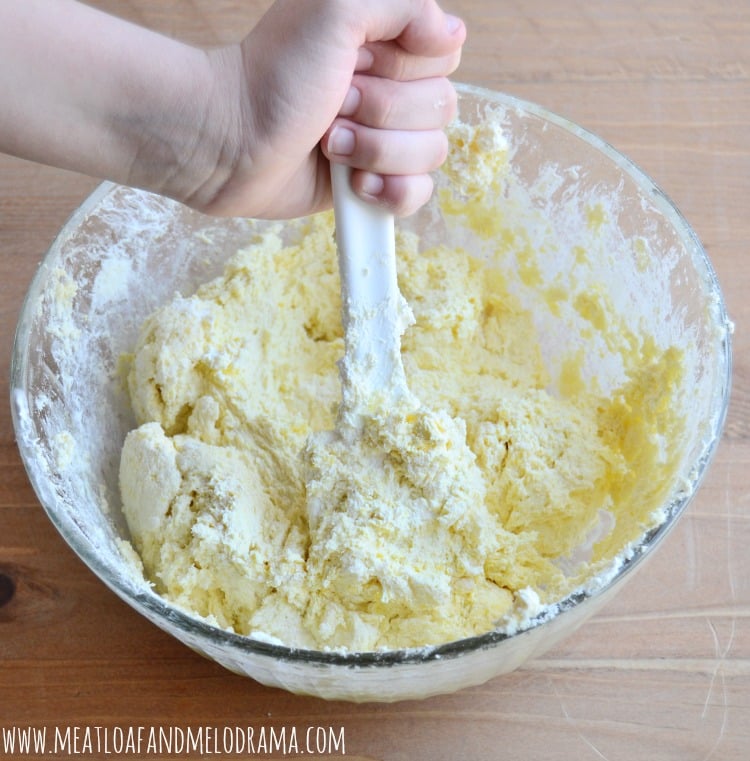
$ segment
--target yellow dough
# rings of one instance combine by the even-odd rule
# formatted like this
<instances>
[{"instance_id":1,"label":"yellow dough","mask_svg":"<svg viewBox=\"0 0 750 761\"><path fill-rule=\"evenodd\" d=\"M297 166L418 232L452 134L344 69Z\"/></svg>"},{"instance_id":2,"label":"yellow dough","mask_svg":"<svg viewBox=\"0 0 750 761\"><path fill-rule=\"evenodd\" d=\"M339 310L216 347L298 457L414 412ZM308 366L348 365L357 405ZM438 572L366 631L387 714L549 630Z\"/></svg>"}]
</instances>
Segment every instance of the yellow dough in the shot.
<instances>
[{"instance_id":1,"label":"yellow dough","mask_svg":"<svg viewBox=\"0 0 750 761\"><path fill-rule=\"evenodd\" d=\"M358 429L336 428L342 391L336 366L344 350L333 217L324 213L308 220L298 243L283 243L277 230L263 232L231 259L223 276L160 308L145 323L130 361L128 383L138 426L125 440L119 472L124 509L135 547L156 590L177 605L239 633L298 647L360 651L435 645L504 626L518 610L559 601L603 567L654 523L673 464L662 443L682 424L668 401L681 376L680 351L629 333L595 288L578 294L546 293L550 305L565 299L622 358L623 384L606 394L582 380L582 353L571 353L558 379L548 377L532 312L511 291L500 267L441 244L422 251L416 235L398 234L399 283L416 321L403 335L402 354L410 394L394 405L364 410ZM477 205L474 218L484 225L487 217Z\"/></svg>"}]
</instances>

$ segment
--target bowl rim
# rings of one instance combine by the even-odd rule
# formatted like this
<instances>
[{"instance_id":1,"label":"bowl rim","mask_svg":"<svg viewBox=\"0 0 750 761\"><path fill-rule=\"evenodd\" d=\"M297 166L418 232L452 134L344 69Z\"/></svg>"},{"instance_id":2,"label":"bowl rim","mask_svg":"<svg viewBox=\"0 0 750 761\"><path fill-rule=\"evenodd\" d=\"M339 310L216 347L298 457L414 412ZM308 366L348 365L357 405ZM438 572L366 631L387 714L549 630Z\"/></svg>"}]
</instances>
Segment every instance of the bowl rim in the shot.
<instances>
[{"instance_id":1,"label":"bowl rim","mask_svg":"<svg viewBox=\"0 0 750 761\"><path fill-rule=\"evenodd\" d=\"M227 647L239 655L266 656L274 660L323 666L384 667L456 658L493 647L501 642L528 633L550 621L560 619L587 599L598 597L617 585L650 554L675 524L698 490L719 445L728 410L732 375L731 323L715 270L699 238L672 200L639 166L596 134L538 104L505 93L474 85L455 83L459 98L474 97L485 103L525 112L557 126L595 148L653 196L653 201L678 232L687 247L692 248L695 265L704 267L703 279L707 291L716 294L718 322L725 327L720 349L725 369L720 397L716 400L710 439L691 471L689 487L676 494L665 508L665 519L643 535L634 546L628 548L619 562L612 562L612 572L602 583L590 588L576 590L528 621L513 634L495 630L434 646L371 651L316 650L289 646L243 635L215 626L171 603L146 587L142 589L129 583L95 552L82 534L74 530L58 516L50 499L50 491L38 478L39 471L30 465L35 460L34 442L25 435L24 415L28 408L24 379L30 348L30 337L35 303L44 286L49 263L76 225L106 197L121 186L109 181L100 183L73 212L58 233L39 264L22 303L13 343L10 374L11 416L21 458L33 488L48 517L66 542L84 563L111 591L158 626L175 627L192 639L198 637L210 642L212 647Z\"/></svg>"}]
</instances>

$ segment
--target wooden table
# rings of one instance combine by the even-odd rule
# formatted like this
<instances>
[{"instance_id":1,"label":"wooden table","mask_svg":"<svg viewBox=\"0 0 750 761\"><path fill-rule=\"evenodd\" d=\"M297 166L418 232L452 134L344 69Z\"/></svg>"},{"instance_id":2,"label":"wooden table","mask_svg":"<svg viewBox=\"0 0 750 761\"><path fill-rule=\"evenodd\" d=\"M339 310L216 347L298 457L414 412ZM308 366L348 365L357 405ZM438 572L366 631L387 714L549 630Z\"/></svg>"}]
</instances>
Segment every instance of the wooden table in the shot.
<instances>
[{"instance_id":1,"label":"wooden table","mask_svg":"<svg viewBox=\"0 0 750 761\"><path fill-rule=\"evenodd\" d=\"M192 653L140 617L108 591L71 552L44 515L29 484L16 449L7 401L0 406L0 576L13 579L16 593L0 610L0 727L108 729L112 733L153 726L254 727L256 734L295 727L301 738L309 727L343 728L346 757L365 759L494 759L721 760L750 758L750 519L750 331L750 6L747 1L640 0L446 0L445 5L465 18L471 32L457 79L500 89L542 104L597 132L636 161L670 194L702 239L717 269L736 328L733 399L724 438L707 480L685 516L647 566L601 614L561 645L516 673L454 695L396 705L351 705L293 696L233 675ZM0 156L0 392L6 400L13 333L24 293L41 256L68 215L96 184L94 180ZM233 41L254 23L268 3L243 0L97 0L92 4L196 44ZM11 591L0 582L0 600Z\"/></svg>"}]
</instances>

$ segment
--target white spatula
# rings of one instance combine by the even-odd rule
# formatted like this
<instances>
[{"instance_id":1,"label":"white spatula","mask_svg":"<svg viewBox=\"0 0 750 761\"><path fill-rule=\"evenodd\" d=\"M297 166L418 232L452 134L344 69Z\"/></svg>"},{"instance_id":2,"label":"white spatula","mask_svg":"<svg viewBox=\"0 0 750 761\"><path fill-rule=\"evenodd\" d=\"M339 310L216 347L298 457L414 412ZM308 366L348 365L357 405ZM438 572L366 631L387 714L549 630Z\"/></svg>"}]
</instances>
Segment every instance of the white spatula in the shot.
<instances>
[{"instance_id":1,"label":"white spatula","mask_svg":"<svg viewBox=\"0 0 750 761\"><path fill-rule=\"evenodd\" d=\"M378 405L388 405L408 394L400 350L402 333L414 319L410 309L399 291L397 281L394 222L393 215L359 199L350 187L350 168L340 164L331 164L339 268L341 280L345 345L345 356L340 364L344 409L356 414Z\"/></svg>"}]
</instances>

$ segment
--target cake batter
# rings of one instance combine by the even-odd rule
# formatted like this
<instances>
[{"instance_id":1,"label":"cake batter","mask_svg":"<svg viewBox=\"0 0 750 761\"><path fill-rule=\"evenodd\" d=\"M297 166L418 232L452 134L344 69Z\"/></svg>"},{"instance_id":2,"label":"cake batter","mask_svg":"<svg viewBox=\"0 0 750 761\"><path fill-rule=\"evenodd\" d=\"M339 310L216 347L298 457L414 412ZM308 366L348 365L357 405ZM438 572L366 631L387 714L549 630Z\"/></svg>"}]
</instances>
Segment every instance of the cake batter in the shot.
<instances>
[{"instance_id":1,"label":"cake batter","mask_svg":"<svg viewBox=\"0 0 750 761\"><path fill-rule=\"evenodd\" d=\"M591 292L577 307L596 330L621 346L626 373L622 386L605 395L581 380L581 357L571 356L554 393L531 313L510 290L500 268L442 244L422 251L416 235L398 234L399 285L415 319L401 341L409 392L397 404L365 410L354 430L345 427L337 365L344 348L332 214L310 218L298 243L284 243L276 230L265 231L231 259L223 276L157 310L146 322L130 361L128 383L138 426L124 441L120 474L124 512L148 579L172 603L234 632L296 647L364 651L434 645L490 631L536 601L553 604L572 591L653 524L672 464L661 442L680 428L668 400L680 381L680 353L640 337L624 336L603 295ZM489 139L462 141L469 154Z\"/></svg>"}]
</instances>

